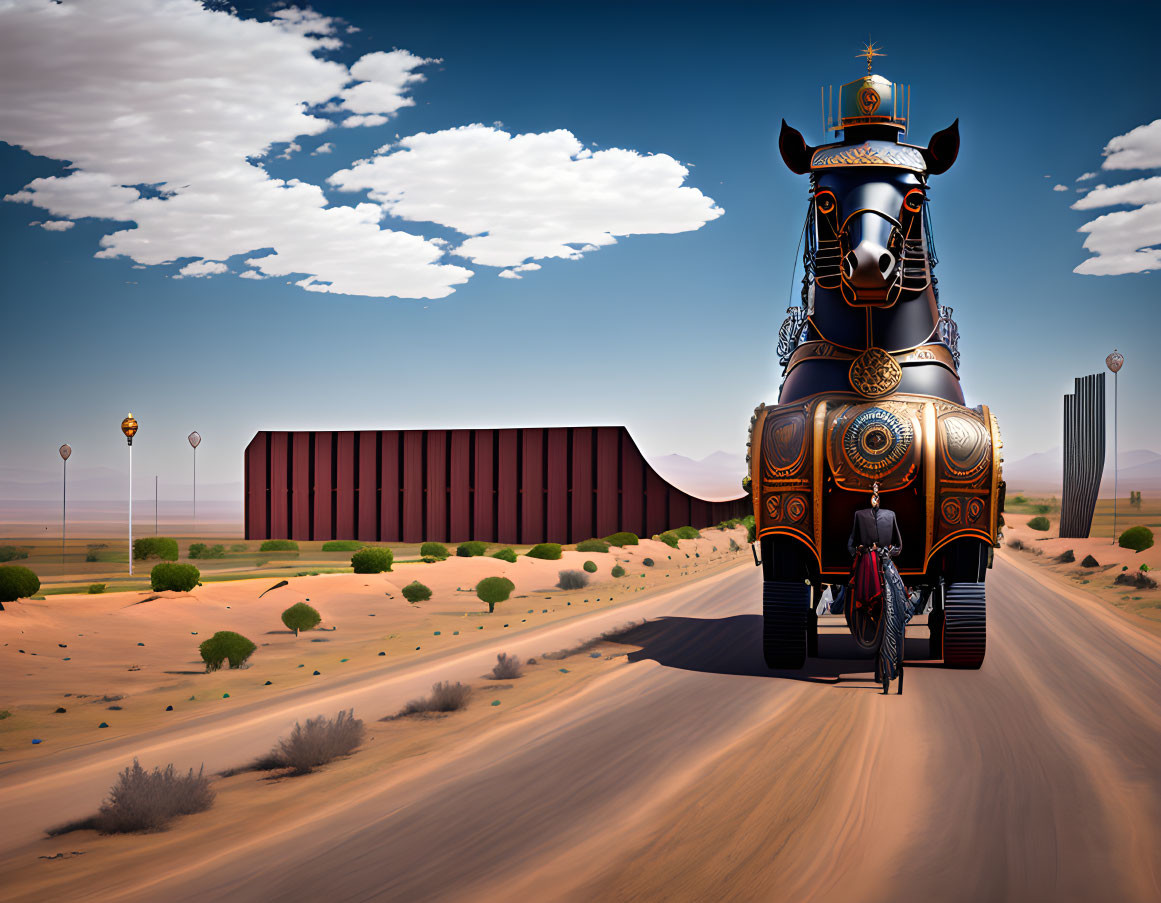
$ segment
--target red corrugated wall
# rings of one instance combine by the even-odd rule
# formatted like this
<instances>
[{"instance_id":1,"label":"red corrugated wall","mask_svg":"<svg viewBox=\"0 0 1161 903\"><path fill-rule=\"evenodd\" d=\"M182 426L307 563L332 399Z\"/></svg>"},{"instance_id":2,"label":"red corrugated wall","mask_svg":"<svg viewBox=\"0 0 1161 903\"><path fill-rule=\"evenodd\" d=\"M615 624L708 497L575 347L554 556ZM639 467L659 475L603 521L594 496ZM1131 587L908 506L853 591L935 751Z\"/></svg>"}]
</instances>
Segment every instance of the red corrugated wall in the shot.
<instances>
[{"instance_id":1,"label":"red corrugated wall","mask_svg":"<svg viewBox=\"0 0 1161 903\"><path fill-rule=\"evenodd\" d=\"M244 452L246 537L315 540L354 538L371 541L462 541L467 539L524 544L545 541L572 543L624 529L645 537L681 525L701 527L750 513L749 495L719 503L697 499L668 484L648 465L625 427L556 427L490 430L436 430L258 433Z\"/></svg>"}]
</instances>

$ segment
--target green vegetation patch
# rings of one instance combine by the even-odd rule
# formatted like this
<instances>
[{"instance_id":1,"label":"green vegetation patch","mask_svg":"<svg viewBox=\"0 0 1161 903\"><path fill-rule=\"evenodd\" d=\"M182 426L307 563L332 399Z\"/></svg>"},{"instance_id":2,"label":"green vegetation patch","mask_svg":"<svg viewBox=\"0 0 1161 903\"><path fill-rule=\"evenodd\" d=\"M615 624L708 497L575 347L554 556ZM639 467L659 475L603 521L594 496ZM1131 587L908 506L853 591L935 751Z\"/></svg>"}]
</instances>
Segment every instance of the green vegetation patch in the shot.
<instances>
[{"instance_id":1,"label":"green vegetation patch","mask_svg":"<svg viewBox=\"0 0 1161 903\"><path fill-rule=\"evenodd\" d=\"M18 599L31 597L40 590L40 581L36 574L31 570L22 566L14 565L0 566L0 609L3 602L12 602Z\"/></svg>"},{"instance_id":2,"label":"green vegetation patch","mask_svg":"<svg viewBox=\"0 0 1161 903\"><path fill-rule=\"evenodd\" d=\"M363 549L355 553L351 559L351 565L355 573L365 574L387 572L392 571L393 553L389 548L372 547Z\"/></svg>"},{"instance_id":3,"label":"green vegetation patch","mask_svg":"<svg viewBox=\"0 0 1161 903\"><path fill-rule=\"evenodd\" d=\"M487 547L486 543L479 541L468 541L462 543L457 547L456 554L459 557L475 557L484 555Z\"/></svg>"},{"instance_id":4,"label":"green vegetation patch","mask_svg":"<svg viewBox=\"0 0 1161 903\"><path fill-rule=\"evenodd\" d=\"M558 543L540 543L532 547L526 554L527 557L545 560L559 560L562 556L562 546Z\"/></svg>"},{"instance_id":5,"label":"green vegetation patch","mask_svg":"<svg viewBox=\"0 0 1161 903\"><path fill-rule=\"evenodd\" d=\"M1139 525L1131 527L1123 532L1118 540L1119 546L1139 552L1154 546L1154 537L1152 532L1147 526Z\"/></svg>"},{"instance_id":6,"label":"green vegetation patch","mask_svg":"<svg viewBox=\"0 0 1161 903\"><path fill-rule=\"evenodd\" d=\"M576 544L576 550L579 552L590 552L607 553L611 544L603 540L602 539L588 539Z\"/></svg>"},{"instance_id":7,"label":"green vegetation patch","mask_svg":"<svg viewBox=\"0 0 1161 903\"><path fill-rule=\"evenodd\" d=\"M216 544L209 546L204 543L194 543L189 546L188 557L191 559L221 559L226 557L226 550L224 545L220 544Z\"/></svg>"},{"instance_id":8,"label":"green vegetation patch","mask_svg":"<svg viewBox=\"0 0 1161 903\"><path fill-rule=\"evenodd\" d=\"M403 587L402 591L403 597L410 603L414 603L428 600L432 597L432 592L430 588L424 584L418 581L415 581Z\"/></svg>"},{"instance_id":9,"label":"green vegetation patch","mask_svg":"<svg viewBox=\"0 0 1161 903\"><path fill-rule=\"evenodd\" d=\"M321 552L351 552L358 551L367 544L358 540L351 540L332 540L322 543Z\"/></svg>"},{"instance_id":10,"label":"green vegetation patch","mask_svg":"<svg viewBox=\"0 0 1161 903\"><path fill-rule=\"evenodd\" d=\"M420 556L425 559L444 560L448 558L450 554L449 550L445 544L438 542L430 541L422 544L420 548Z\"/></svg>"},{"instance_id":11,"label":"green vegetation patch","mask_svg":"<svg viewBox=\"0 0 1161 903\"><path fill-rule=\"evenodd\" d=\"M489 605L489 613L493 613L495 604L505 601L509 598L515 587L512 581L504 577L495 576L481 579L476 587L477 598Z\"/></svg>"},{"instance_id":12,"label":"green vegetation patch","mask_svg":"<svg viewBox=\"0 0 1161 903\"><path fill-rule=\"evenodd\" d=\"M259 549L260 552L299 551L299 546L297 541L286 539L269 539L262 542Z\"/></svg>"},{"instance_id":13,"label":"green vegetation patch","mask_svg":"<svg viewBox=\"0 0 1161 903\"><path fill-rule=\"evenodd\" d=\"M1027 524L1028 528L1034 530L1043 532L1050 530L1050 522L1047 517L1041 516L1032 517Z\"/></svg>"},{"instance_id":14,"label":"green vegetation patch","mask_svg":"<svg viewBox=\"0 0 1161 903\"><path fill-rule=\"evenodd\" d=\"M179 556L177 540L167 537L154 536L137 539L133 543L133 559L138 560L147 560L151 558L157 558L163 561L176 561Z\"/></svg>"},{"instance_id":15,"label":"green vegetation patch","mask_svg":"<svg viewBox=\"0 0 1161 903\"><path fill-rule=\"evenodd\" d=\"M294 604L282 612L281 617L282 623L297 636L300 631L314 629L321 621L321 615L316 609L303 602Z\"/></svg>"},{"instance_id":16,"label":"green vegetation patch","mask_svg":"<svg viewBox=\"0 0 1161 903\"><path fill-rule=\"evenodd\" d=\"M27 550L14 546L0 546L0 562L5 562L28 558L29 554Z\"/></svg>"},{"instance_id":17,"label":"green vegetation patch","mask_svg":"<svg viewBox=\"0 0 1161 903\"><path fill-rule=\"evenodd\" d=\"M170 562L163 562L153 566L150 576L152 591L173 591L186 592L192 590L200 581L200 571L196 566L189 564L182 564Z\"/></svg>"},{"instance_id":18,"label":"green vegetation patch","mask_svg":"<svg viewBox=\"0 0 1161 903\"><path fill-rule=\"evenodd\" d=\"M233 631L219 631L199 645L199 651L208 671L215 671L220 669L223 663L228 662L230 669L240 668L258 647L247 638Z\"/></svg>"},{"instance_id":19,"label":"green vegetation patch","mask_svg":"<svg viewBox=\"0 0 1161 903\"><path fill-rule=\"evenodd\" d=\"M639 544L639 538L635 533L622 531L623 532L617 532L603 539L611 546L620 547Z\"/></svg>"},{"instance_id":20,"label":"green vegetation patch","mask_svg":"<svg viewBox=\"0 0 1161 903\"><path fill-rule=\"evenodd\" d=\"M590 573L595 573L598 569L596 563L590 560L586 560L582 566L584 571Z\"/></svg>"},{"instance_id":21,"label":"green vegetation patch","mask_svg":"<svg viewBox=\"0 0 1161 903\"><path fill-rule=\"evenodd\" d=\"M517 556L513 549L509 548L502 548L491 555L490 557L513 563L517 561Z\"/></svg>"}]
</instances>

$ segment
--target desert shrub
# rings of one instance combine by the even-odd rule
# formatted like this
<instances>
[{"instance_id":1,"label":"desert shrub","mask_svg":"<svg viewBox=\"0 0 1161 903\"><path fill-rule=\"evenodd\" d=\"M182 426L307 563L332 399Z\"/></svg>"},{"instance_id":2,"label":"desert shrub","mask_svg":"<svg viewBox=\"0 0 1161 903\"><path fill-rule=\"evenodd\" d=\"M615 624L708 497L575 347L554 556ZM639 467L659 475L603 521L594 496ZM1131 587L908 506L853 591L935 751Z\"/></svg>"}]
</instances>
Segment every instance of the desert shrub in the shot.
<instances>
[{"instance_id":1,"label":"desert shrub","mask_svg":"<svg viewBox=\"0 0 1161 903\"><path fill-rule=\"evenodd\" d=\"M700 532L691 526L685 526L674 529L672 532L677 535L679 539L696 539L700 538Z\"/></svg>"},{"instance_id":2,"label":"desert shrub","mask_svg":"<svg viewBox=\"0 0 1161 903\"><path fill-rule=\"evenodd\" d=\"M362 719L354 719L353 710L341 711L332 719L322 716L296 723L289 737L280 739L267 760L268 764L291 769L294 774L304 774L339 757L352 753L364 740L365 730Z\"/></svg>"},{"instance_id":3,"label":"desert shrub","mask_svg":"<svg viewBox=\"0 0 1161 903\"><path fill-rule=\"evenodd\" d=\"M1025 544L1018 538L1013 538L1008 541L1007 545L1011 548L1018 550L1026 548Z\"/></svg>"},{"instance_id":4,"label":"desert shrub","mask_svg":"<svg viewBox=\"0 0 1161 903\"><path fill-rule=\"evenodd\" d=\"M489 606L489 613L494 612L494 605L507 600L514 589L514 583L506 577L493 577L482 578L476 586L476 593L478 598Z\"/></svg>"},{"instance_id":5,"label":"desert shrub","mask_svg":"<svg viewBox=\"0 0 1161 903\"><path fill-rule=\"evenodd\" d=\"M518 557L512 548L503 548L492 554L491 557L509 562L510 563L515 563Z\"/></svg>"},{"instance_id":6,"label":"desert shrub","mask_svg":"<svg viewBox=\"0 0 1161 903\"><path fill-rule=\"evenodd\" d=\"M643 559L642 564L647 567L654 567L654 561L651 557L647 557Z\"/></svg>"},{"instance_id":7,"label":"desert shrub","mask_svg":"<svg viewBox=\"0 0 1161 903\"><path fill-rule=\"evenodd\" d=\"M456 555L459 557L474 557L484 555L487 547L486 543L479 541L468 541L457 545Z\"/></svg>"},{"instance_id":8,"label":"desert shrub","mask_svg":"<svg viewBox=\"0 0 1161 903\"><path fill-rule=\"evenodd\" d=\"M1139 552L1152 547L1154 543L1153 533L1148 527L1141 525L1128 528L1123 532L1119 538L1118 542L1121 547L1130 549Z\"/></svg>"},{"instance_id":9,"label":"desert shrub","mask_svg":"<svg viewBox=\"0 0 1161 903\"><path fill-rule=\"evenodd\" d=\"M1037 531L1047 531L1050 527L1050 523L1047 517L1041 516L1037 516L1030 519L1027 524L1028 528Z\"/></svg>"},{"instance_id":10,"label":"desert shrub","mask_svg":"<svg viewBox=\"0 0 1161 903\"><path fill-rule=\"evenodd\" d=\"M35 595L40 590L40 581L36 574L28 568L17 565L0 566L0 603L13 601Z\"/></svg>"},{"instance_id":11,"label":"desert shrub","mask_svg":"<svg viewBox=\"0 0 1161 903\"><path fill-rule=\"evenodd\" d=\"M354 552L364 547L367 544L358 540L331 540L323 543L320 551L327 552Z\"/></svg>"},{"instance_id":12,"label":"desert shrub","mask_svg":"<svg viewBox=\"0 0 1161 903\"><path fill-rule=\"evenodd\" d=\"M412 700L406 704L399 714L403 715L418 714L432 712L446 712L455 711L465 708L471 695L471 688L461 683L437 682L433 687L429 696Z\"/></svg>"},{"instance_id":13,"label":"desert shrub","mask_svg":"<svg viewBox=\"0 0 1161 903\"><path fill-rule=\"evenodd\" d=\"M296 540L284 539L266 539L261 544L259 550L261 552L299 551L299 546Z\"/></svg>"},{"instance_id":14,"label":"desert shrub","mask_svg":"<svg viewBox=\"0 0 1161 903\"><path fill-rule=\"evenodd\" d=\"M191 590L197 585L200 579L200 571L196 566L189 564L181 564L173 562L163 562L154 566L151 571L151 587L154 592L167 590L183 592Z\"/></svg>"},{"instance_id":15,"label":"desert shrub","mask_svg":"<svg viewBox=\"0 0 1161 903\"><path fill-rule=\"evenodd\" d=\"M245 543L235 543L230 545L230 552L235 553L244 553L249 549Z\"/></svg>"},{"instance_id":16,"label":"desert shrub","mask_svg":"<svg viewBox=\"0 0 1161 903\"><path fill-rule=\"evenodd\" d=\"M562 546L557 543L541 543L534 546L526 553L527 557L546 560L559 560L562 556Z\"/></svg>"},{"instance_id":17,"label":"desert shrub","mask_svg":"<svg viewBox=\"0 0 1161 903\"><path fill-rule=\"evenodd\" d=\"M199 651L208 671L218 671L224 662L228 662L230 669L240 668L257 648L255 644L247 638L233 631L219 631L199 645Z\"/></svg>"},{"instance_id":18,"label":"desert shrub","mask_svg":"<svg viewBox=\"0 0 1161 903\"><path fill-rule=\"evenodd\" d=\"M756 531L754 515L750 514L741 519L741 525L745 526L747 530L747 542L754 543L756 536Z\"/></svg>"},{"instance_id":19,"label":"desert shrub","mask_svg":"<svg viewBox=\"0 0 1161 903\"><path fill-rule=\"evenodd\" d=\"M672 531L666 531L654 537L658 540L673 548L678 548L679 537Z\"/></svg>"},{"instance_id":20,"label":"desert shrub","mask_svg":"<svg viewBox=\"0 0 1161 903\"><path fill-rule=\"evenodd\" d=\"M607 553L609 548L609 544L603 540L597 539L588 539L576 544L576 550L579 552L592 552Z\"/></svg>"},{"instance_id":21,"label":"desert shrub","mask_svg":"<svg viewBox=\"0 0 1161 903\"><path fill-rule=\"evenodd\" d=\"M410 603L425 601L431 598L432 592L430 588L418 581L414 581L402 588L402 593L405 599Z\"/></svg>"},{"instance_id":22,"label":"desert shrub","mask_svg":"<svg viewBox=\"0 0 1161 903\"><path fill-rule=\"evenodd\" d=\"M603 539L611 546L620 547L639 544L639 537L634 533L622 531L610 535Z\"/></svg>"},{"instance_id":23,"label":"desert shrub","mask_svg":"<svg viewBox=\"0 0 1161 903\"><path fill-rule=\"evenodd\" d=\"M572 569L567 569L559 572L557 587L563 590L573 590L582 588L588 584L589 578L585 572Z\"/></svg>"},{"instance_id":24,"label":"desert shrub","mask_svg":"<svg viewBox=\"0 0 1161 903\"><path fill-rule=\"evenodd\" d=\"M171 538L156 536L137 539L133 543L133 559L138 560L146 560L150 558L156 558L166 561L176 561L179 557L177 541Z\"/></svg>"},{"instance_id":25,"label":"desert shrub","mask_svg":"<svg viewBox=\"0 0 1161 903\"><path fill-rule=\"evenodd\" d=\"M369 547L357 551L351 558L351 564L355 573L366 574L388 572L392 570L393 554L390 549L378 547Z\"/></svg>"},{"instance_id":26,"label":"desert shrub","mask_svg":"<svg viewBox=\"0 0 1161 903\"><path fill-rule=\"evenodd\" d=\"M1075 555L1074 550L1068 549L1058 555L1056 560L1061 563L1070 563L1075 562Z\"/></svg>"},{"instance_id":27,"label":"desert shrub","mask_svg":"<svg viewBox=\"0 0 1161 903\"><path fill-rule=\"evenodd\" d=\"M596 563L590 560L586 560L582 566L584 571L588 573L595 573L598 569Z\"/></svg>"},{"instance_id":28,"label":"desert shrub","mask_svg":"<svg viewBox=\"0 0 1161 903\"><path fill-rule=\"evenodd\" d=\"M175 817L208 810L214 802L214 792L202 769L195 775L191 768L185 776L177 773L172 763L164 769L157 768L147 773L135 758L133 764L121 772L90 825L100 832L106 834L154 831L162 829Z\"/></svg>"},{"instance_id":29,"label":"desert shrub","mask_svg":"<svg viewBox=\"0 0 1161 903\"><path fill-rule=\"evenodd\" d=\"M226 553L224 545L220 544L216 544L212 546L208 546L204 543L194 543L189 546L188 557L191 559L220 559L225 557Z\"/></svg>"},{"instance_id":30,"label":"desert shrub","mask_svg":"<svg viewBox=\"0 0 1161 903\"><path fill-rule=\"evenodd\" d=\"M1081 566L1087 568L1093 568L1100 567L1099 561L1095 557L1088 553L1081 562Z\"/></svg>"},{"instance_id":31,"label":"desert shrub","mask_svg":"<svg viewBox=\"0 0 1161 903\"><path fill-rule=\"evenodd\" d=\"M729 545L729 552L738 552L742 549L737 542L731 537Z\"/></svg>"},{"instance_id":32,"label":"desert shrub","mask_svg":"<svg viewBox=\"0 0 1161 903\"><path fill-rule=\"evenodd\" d=\"M105 592L106 584L102 583L94 583L89 586L88 590L88 594L100 594Z\"/></svg>"},{"instance_id":33,"label":"desert shrub","mask_svg":"<svg viewBox=\"0 0 1161 903\"><path fill-rule=\"evenodd\" d=\"M1138 589L1156 589L1157 585L1157 581L1146 573L1138 571L1130 573L1121 573L1116 576L1114 583L1118 585L1128 586Z\"/></svg>"},{"instance_id":34,"label":"desert shrub","mask_svg":"<svg viewBox=\"0 0 1161 903\"><path fill-rule=\"evenodd\" d=\"M15 560L28 558L29 553L25 550L14 546L0 546L0 562L6 562Z\"/></svg>"},{"instance_id":35,"label":"desert shrub","mask_svg":"<svg viewBox=\"0 0 1161 903\"><path fill-rule=\"evenodd\" d=\"M92 550L86 551L85 562L96 562L100 560L98 554Z\"/></svg>"},{"instance_id":36,"label":"desert shrub","mask_svg":"<svg viewBox=\"0 0 1161 903\"><path fill-rule=\"evenodd\" d=\"M522 666L519 657L505 653L499 653L497 657L497 662L491 673L491 679L496 680L505 680L518 678L522 676Z\"/></svg>"},{"instance_id":37,"label":"desert shrub","mask_svg":"<svg viewBox=\"0 0 1161 903\"><path fill-rule=\"evenodd\" d=\"M626 572L624 568L620 565L616 565L611 569L611 574L614 578L618 578L624 576Z\"/></svg>"},{"instance_id":38,"label":"desert shrub","mask_svg":"<svg viewBox=\"0 0 1161 903\"><path fill-rule=\"evenodd\" d=\"M1139 570L1143 572L1148 572L1150 569L1149 564L1143 563L1139 565Z\"/></svg>"},{"instance_id":39,"label":"desert shrub","mask_svg":"<svg viewBox=\"0 0 1161 903\"><path fill-rule=\"evenodd\" d=\"M450 553L448 549L443 543L437 542L424 542L420 548L420 556L424 558L432 558L440 560L448 558Z\"/></svg>"},{"instance_id":40,"label":"desert shrub","mask_svg":"<svg viewBox=\"0 0 1161 903\"><path fill-rule=\"evenodd\" d=\"M282 612L281 617L282 623L289 629L293 630L297 637L300 631L314 629L321 621L321 616L315 608L303 602L299 602L291 606Z\"/></svg>"}]
</instances>

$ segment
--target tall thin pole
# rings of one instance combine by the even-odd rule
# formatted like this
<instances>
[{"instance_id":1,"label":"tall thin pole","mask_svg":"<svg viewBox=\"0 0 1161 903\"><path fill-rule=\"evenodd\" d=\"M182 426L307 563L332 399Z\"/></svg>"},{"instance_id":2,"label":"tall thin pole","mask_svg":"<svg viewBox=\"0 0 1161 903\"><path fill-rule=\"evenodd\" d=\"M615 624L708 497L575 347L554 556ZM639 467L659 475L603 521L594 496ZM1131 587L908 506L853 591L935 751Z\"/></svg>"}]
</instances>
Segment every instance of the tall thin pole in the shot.
<instances>
[{"instance_id":1,"label":"tall thin pole","mask_svg":"<svg viewBox=\"0 0 1161 903\"><path fill-rule=\"evenodd\" d=\"M155 473L155 535L158 535L158 477Z\"/></svg>"},{"instance_id":2,"label":"tall thin pole","mask_svg":"<svg viewBox=\"0 0 1161 903\"><path fill-rule=\"evenodd\" d=\"M133 572L133 540L132 499L132 445L131 441L128 447L129 451L129 485L128 508L128 537L129 559L129 575L132 576Z\"/></svg>"},{"instance_id":3,"label":"tall thin pole","mask_svg":"<svg viewBox=\"0 0 1161 903\"><path fill-rule=\"evenodd\" d=\"M1114 370L1114 513L1112 543L1117 543L1117 506L1119 462L1118 445L1118 372Z\"/></svg>"},{"instance_id":4,"label":"tall thin pole","mask_svg":"<svg viewBox=\"0 0 1161 903\"><path fill-rule=\"evenodd\" d=\"M61 552L61 563L64 564L65 558L65 553L67 526L67 520L66 516L67 508L67 458L63 458L62 463L62 529Z\"/></svg>"},{"instance_id":5,"label":"tall thin pole","mask_svg":"<svg viewBox=\"0 0 1161 903\"><path fill-rule=\"evenodd\" d=\"M192 516L194 524L196 524L196 444L193 448L193 509Z\"/></svg>"}]
</instances>

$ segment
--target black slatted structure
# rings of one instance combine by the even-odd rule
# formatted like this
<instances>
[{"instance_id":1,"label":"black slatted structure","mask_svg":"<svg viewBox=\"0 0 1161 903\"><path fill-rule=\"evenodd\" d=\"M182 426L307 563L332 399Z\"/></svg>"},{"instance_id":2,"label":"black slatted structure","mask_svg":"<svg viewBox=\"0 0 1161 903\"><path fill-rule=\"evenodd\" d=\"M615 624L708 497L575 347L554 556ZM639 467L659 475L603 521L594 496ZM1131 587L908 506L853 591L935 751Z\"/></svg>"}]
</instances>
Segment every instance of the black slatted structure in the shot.
<instances>
[{"instance_id":1,"label":"black slatted structure","mask_svg":"<svg viewBox=\"0 0 1161 903\"><path fill-rule=\"evenodd\" d=\"M1076 378L1074 393L1064 395L1064 465L1062 502L1059 533L1060 537L1085 538L1089 536L1105 458L1106 421L1105 406L1105 377L1104 372Z\"/></svg>"}]
</instances>

